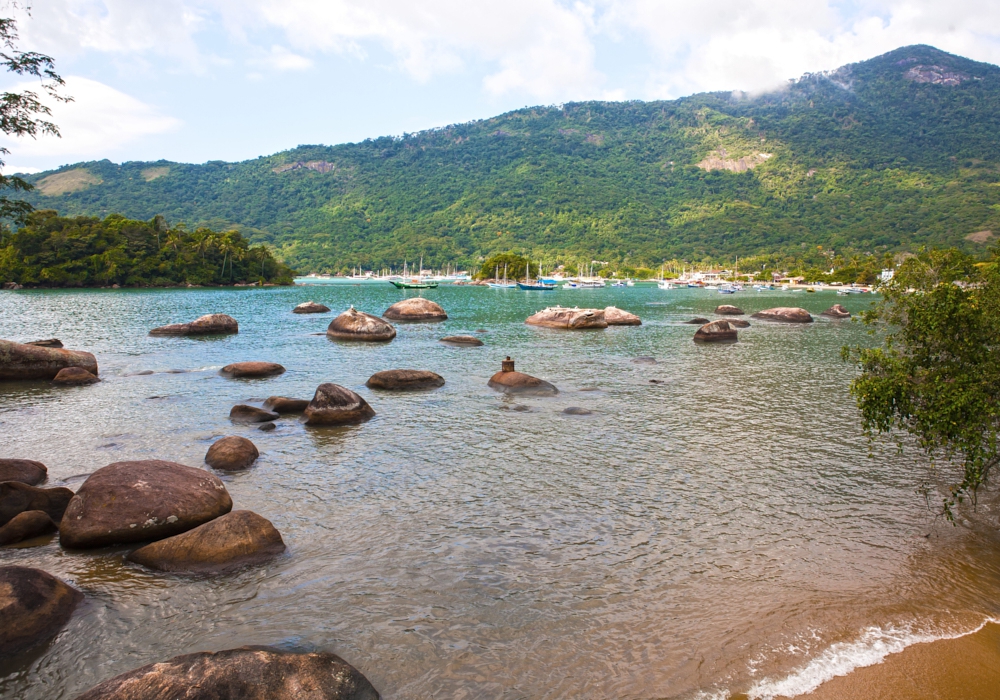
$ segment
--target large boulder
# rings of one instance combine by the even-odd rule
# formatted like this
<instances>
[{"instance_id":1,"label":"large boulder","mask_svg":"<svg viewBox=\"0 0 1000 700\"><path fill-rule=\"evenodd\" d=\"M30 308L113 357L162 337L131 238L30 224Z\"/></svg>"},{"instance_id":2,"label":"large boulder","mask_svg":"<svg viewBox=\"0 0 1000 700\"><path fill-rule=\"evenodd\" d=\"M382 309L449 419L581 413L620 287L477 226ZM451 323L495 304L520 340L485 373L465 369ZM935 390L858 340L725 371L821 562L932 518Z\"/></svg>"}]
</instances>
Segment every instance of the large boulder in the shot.
<instances>
[{"instance_id":1,"label":"large boulder","mask_svg":"<svg viewBox=\"0 0 1000 700\"><path fill-rule=\"evenodd\" d=\"M806 310L795 307L776 307L778 308L767 309L753 314L752 318L771 321L789 323L811 323L814 319Z\"/></svg>"},{"instance_id":2,"label":"large boulder","mask_svg":"<svg viewBox=\"0 0 1000 700\"><path fill-rule=\"evenodd\" d=\"M252 361L233 363L225 366L220 370L220 374L232 378L258 378L269 377L279 375L286 371L282 365L270 362Z\"/></svg>"},{"instance_id":3,"label":"large boulder","mask_svg":"<svg viewBox=\"0 0 1000 700\"><path fill-rule=\"evenodd\" d=\"M700 343L718 343L735 342L738 340L737 331L725 320L717 320L704 325L696 331L693 340Z\"/></svg>"},{"instance_id":4,"label":"large boulder","mask_svg":"<svg viewBox=\"0 0 1000 700\"><path fill-rule=\"evenodd\" d=\"M364 399L354 392L342 386L331 383L324 383L318 387L313 398L304 412L306 425L313 426L355 424L367 421L376 413Z\"/></svg>"},{"instance_id":5,"label":"large boulder","mask_svg":"<svg viewBox=\"0 0 1000 700\"><path fill-rule=\"evenodd\" d=\"M83 594L46 572L36 569L18 566L0 566L0 619L3 623L0 627L0 657L8 657L38 646L55 636L69 620L78 604L83 600Z\"/></svg>"},{"instance_id":6,"label":"large boulder","mask_svg":"<svg viewBox=\"0 0 1000 700\"><path fill-rule=\"evenodd\" d=\"M296 314L303 314L326 313L330 311L330 308L324 305L312 301L308 301L298 305L291 311Z\"/></svg>"},{"instance_id":7,"label":"large boulder","mask_svg":"<svg viewBox=\"0 0 1000 700\"><path fill-rule=\"evenodd\" d=\"M309 404L309 400L295 399L287 397L272 396L264 401L263 406L266 410L280 414L295 413L302 413Z\"/></svg>"},{"instance_id":8,"label":"large boulder","mask_svg":"<svg viewBox=\"0 0 1000 700\"><path fill-rule=\"evenodd\" d=\"M232 508L232 500L221 480L207 471L172 462L157 460L115 462L94 472L83 484L70 502L60 524L60 540L63 546L73 548L91 548L115 544L156 540L182 533L229 512Z\"/></svg>"},{"instance_id":9,"label":"large boulder","mask_svg":"<svg viewBox=\"0 0 1000 700\"><path fill-rule=\"evenodd\" d=\"M148 335L157 336L177 336L200 335L233 334L238 333L238 322L233 318L225 314L208 314L188 323L173 324L156 328L150 331Z\"/></svg>"},{"instance_id":10,"label":"large boulder","mask_svg":"<svg viewBox=\"0 0 1000 700\"><path fill-rule=\"evenodd\" d=\"M234 471L247 469L254 463L259 456L259 452L255 445L248 439L237 436L229 436L220 439L211 445L205 457L205 462L210 466L216 469L228 471Z\"/></svg>"},{"instance_id":11,"label":"large boulder","mask_svg":"<svg viewBox=\"0 0 1000 700\"><path fill-rule=\"evenodd\" d=\"M390 323L373 315L358 311L352 307L338 316L329 324L326 334L328 338L339 340L373 342L384 342L391 341L396 335L396 330Z\"/></svg>"},{"instance_id":12,"label":"large boulder","mask_svg":"<svg viewBox=\"0 0 1000 700\"><path fill-rule=\"evenodd\" d=\"M744 311L738 307L731 305L719 305L715 310L715 314L720 315L744 315Z\"/></svg>"},{"instance_id":13,"label":"large boulder","mask_svg":"<svg viewBox=\"0 0 1000 700\"><path fill-rule=\"evenodd\" d=\"M163 662L149 664L105 681L79 696L75 700L379 700L380 696L368 680L355 668L336 655L325 652L299 653L266 647L244 647L216 652L201 652L179 656Z\"/></svg>"},{"instance_id":14,"label":"large boulder","mask_svg":"<svg viewBox=\"0 0 1000 700\"><path fill-rule=\"evenodd\" d=\"M609 326L603 309L592 309L566 308L558 306L547 308L538 312L526 319L525 324L553 328L573 330L582 329L600 329Z\"/></svg>"},{"instance_id":15,"label":"large boulder","mask_svg":"<svg viewBox=\"0 0 1000 700\"><path fill-rule=\"evenodd\" d=\"M429 300L419 297L414 297L394 303L384 312L383 317L394 321L442 321L448 318L447 314L441 306Z\"/></svg>"},{"instance_id":16,"label":"large boulder","mask_svg":"<svg viewBox=\"0 0 1000 700\"><path fill-rule=\"evenodd\" d=\"M80 367L69 367L60 370L53 379L53 384L68 386L79 386L93 384L101 381L98 377L86 370Z\"/></svg>"},{"instance_id":17,"label":"large boulder","mask_svg":"<svg viewBox=\"0 0 1000 700\"><path fill-rule=\"evenodd\" d=\"M46 512L38 510L21 512L0 528L0 546L12 544L53 532L57 529L57 525Z\"/></svg>"},{"instance_id":18,"label":"large boulder","mask_svg":"<svg viewBox=\"0 0 1000 700\"><path fill-rule=\"evenodd\" d=\"M637 315L624 311L613 306L609 306L604 309L604 314L605 320L608 326L638 326L642 324L641 320Z\"/></svg>"},{"instance_id":19,"label":"large boulder","mask_svg":"<svg viewBox=\"0 0 1000 700\"><path fill-rule=\"evenodd\" d=\"M94 355L86 352L16 343L11 341L0 339L0 380L21 380L42 379L53 380L61 370L70 367L80 367L95 376L99 374L97 361Z\"/></svg>"},{"instance_id":20,"label":"large boulder","mask_svg":"<svg viewBox=\"0 0 1000 700\"><path fill-rule=\"evenodd\" d=\"M368 388L376 389L406 391L431 389L440 387L445 384L444 378L433 372L423 370L397 369L378 372L372 375L365 384Z\"/></svg>"},{"instance_id":21,"label":"large boulder","mask_svg":"<svg viewBox=\"0 0 1000 700\"><path fill-rule=\"evenodd\" d=\"M232 407L229 418L234 422L241 423L261 423L275 420L280 417L278 413L251 406L244 404L240 404Z\"/></svg>"},{"instance_id":22,"label":"large boulder","mask_svg":"<svg viewBox=\"0 0 1000 700\"><path fill-rule=\"evenodd\" d=\"M18 482L2 482L0 486L0 526L4 525L20 513L35 510L43 511L51 517L54 521L59 522L74 495L70 489L62 487L48 488L41 488Z\"/></svg>"},{"instance_id":23,"label":"large boulder","mask_svg":"<svg viewBox=\"0 0 1000 700\"><path fill-rule=\"evenodd\" d=\"M822 316L839 319L850 318L852 313L840 304L836 304L821 313Z\"/></svg>"},{"instance_id":24,"label":"large boulder","mask_svg":"<svg viewBox=\"0 0 1000 700\"><path fill-rule=\"evenodd\" d=\"M259 564L285 551L285 545L279 533L267 519L250 511L240 510L229 513L184 533L155 542L132 552L127 559L147 567L163 571L197 573L222 573L250 565Z\"/></svg>"},{"instance_id":25,"label":"large boulder","mask_svg":"<svg viewBox=\"0 0 1000 700\"><path fill-rule=\"evenodd\" d=\"M440 339L440 342L453 346L466 347L480 347L484 345L484 342L474 336L466 335L458 335L456 336L448 336Z\"/></svg>"},{"instance_id":26,"label":"large boulder","mask_svg":"<svg viewBox=\"0 0 1000 700\"><path fill-rule=\"evenodd\" d=\"M47 469L45 465L34 460L18 459L0 459L0 482L15 481L33 485L40 483L47 478Z\"/></svg>"}]
</instances>

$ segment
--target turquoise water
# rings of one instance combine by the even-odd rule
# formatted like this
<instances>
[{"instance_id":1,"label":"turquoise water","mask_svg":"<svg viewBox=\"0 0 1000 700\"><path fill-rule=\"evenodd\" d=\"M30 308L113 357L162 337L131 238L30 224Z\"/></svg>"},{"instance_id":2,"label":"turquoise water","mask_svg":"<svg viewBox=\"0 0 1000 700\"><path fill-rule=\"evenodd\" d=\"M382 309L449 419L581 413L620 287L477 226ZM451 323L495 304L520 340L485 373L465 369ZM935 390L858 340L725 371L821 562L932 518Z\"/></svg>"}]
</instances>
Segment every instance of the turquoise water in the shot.
<instances>
[{"instance_id":1,"label":"turquoise water","mask_svg":"<svg viewBox=\"0 0 1000 700\"><path fill-rule=\"evenodd\" d=\"M726 302L751 312L774 306L803 306L816 314L836 302L860 311L871 298L775 292L720 295L700 290L620 289L528 292L445 286L422 292L449 311L444 323L404 325L389 345L341 344L322 335L332 316L350 305L375 314L410 294L384 285L225 290L103 290L0 293L0 337L22 341L52 337L97 355L103 381L95 386L58 389L43 381L0 385L2 455L40 460L50 467L49 485L79 486L84 475L114 461L158 458L201 467L208 445L223 435L245 435L259 447L262 457L250 472L223 477L237 507L258 512L280 529L289 552L267 566L210 579L155 574L122 562L123 548L67 554L55 540L38 547L0 549L0 561L45 568L83 589L88 598L63 633L43 651L0 665L0 697L67 699L117 673L182 653L256 643L335 651L363 671L386 698L469 697L698 697L700 693L746 691L762 678L786 675L835 642L854 639L869 626L959 624L989 613L998 567L977 558L972 534L940 525L917 492L914 462L887 453L870 460L847 387L854 370L838 359L841 346L866 340L858 324L822 319L804 327L753 322L735 345L699 346L690 341L696 327L680 323ZM229 423L230 406L276 395L310 398L317 384L330 381L352 388L370 401L378 416L362 426L313 430L286 416L271 434ZM575 333L528 327L525 317L554 303L601 307L612 304L641 315L644 326ZM561 390L552 398L510 398L485 387L505 355ZM213 339L151 338L148 329L214 312L229 313L240 322L240 335ZM376 393L363 386L373 372L393 368L429 369L446 377L444 388L417 394ZM280 361L289 371L267 380L233 381L217 375L222 365L241 360ZM446 348L438 338L483 329L484 348ZM335 314L292 315L294 305L311 299L331 307ZM569 406L588 408L592 415L563 415ZM638 356L655 356L656 365L635 364Z\"/></svg>"}]
</instances>

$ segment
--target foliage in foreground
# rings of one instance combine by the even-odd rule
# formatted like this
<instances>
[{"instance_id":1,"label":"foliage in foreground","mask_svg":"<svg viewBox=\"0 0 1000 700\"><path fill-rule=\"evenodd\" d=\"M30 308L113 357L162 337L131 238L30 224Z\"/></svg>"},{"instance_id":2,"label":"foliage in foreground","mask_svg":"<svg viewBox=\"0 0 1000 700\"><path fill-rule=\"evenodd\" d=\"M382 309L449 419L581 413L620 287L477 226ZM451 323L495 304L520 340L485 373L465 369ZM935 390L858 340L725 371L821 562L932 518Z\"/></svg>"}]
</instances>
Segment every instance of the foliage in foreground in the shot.
<instances>
[{"instance_id":1,"label":"foliage in foreground","mask_svg":"<svg viewBox=\"0 0 1000 700\"><path fill-rule=\"evenodd\" d=\"M879 435L910 433L934 461L948 467L960 464L960 472L943 503L945 514L953 520L953 507L967 498L974 500L1000 460L998 433L1000 426L1000 263L997 253L987 263L978 263L955 249L925 252L904 262L892 282L883 287L881 300L863 318L873 331L884 333L882 347L845 349L845 357L854 356L861 371L850 387L861 411L864 429L872 440Z\"/></svg>"},{"instance_id":2,"label":"foliage in foreground","mask_svg":"<svg viewBox=\"0 0 1000 700\"><path fill-rule=\"evenodd\" d=\"M13 234L0 232L0 281L14 282L27 286L55 287L130 286L223 285L252 282L290 284L293 271L276 260L264 245L251 246L237 231L217 232L203 227L191 233L180 226L171 229L160 215L148 222L128 219L119 215L111 215L103 220L87 217L60 217L52 210L40 210L28 215L26 225Z\"/></svg>"}]
</instances>

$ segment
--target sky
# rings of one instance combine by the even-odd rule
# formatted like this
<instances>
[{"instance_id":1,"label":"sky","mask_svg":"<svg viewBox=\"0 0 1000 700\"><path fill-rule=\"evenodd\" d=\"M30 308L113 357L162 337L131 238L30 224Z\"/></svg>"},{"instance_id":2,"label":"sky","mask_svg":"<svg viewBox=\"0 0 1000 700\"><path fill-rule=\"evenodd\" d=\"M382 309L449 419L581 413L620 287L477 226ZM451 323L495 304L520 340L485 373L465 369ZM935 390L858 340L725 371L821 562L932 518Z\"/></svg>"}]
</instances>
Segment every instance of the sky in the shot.
<instances>
[{"instance_id":1,"label":"sky","mask_svg":"<svg viewBox=\"0 0 1000 700\"><path fill-rule=\"evenodd\" d=\"M870 58L905 45L923 43L977 60L1000 64L1000 0L91 0L33 0L28 10L0 0L1 15L18 18L19 48L52 55L73 101L51 107L62 138L13 139L0 136L0 147L8 148L3 173L34 172L88 160L240 161L304 144L335 144L411 132L488 117L525 106L585 100L669 99L707 90L766 91L803 75ZM38 83L6 75L0 90L38 90Z\"/></svg>"}]
</instances>

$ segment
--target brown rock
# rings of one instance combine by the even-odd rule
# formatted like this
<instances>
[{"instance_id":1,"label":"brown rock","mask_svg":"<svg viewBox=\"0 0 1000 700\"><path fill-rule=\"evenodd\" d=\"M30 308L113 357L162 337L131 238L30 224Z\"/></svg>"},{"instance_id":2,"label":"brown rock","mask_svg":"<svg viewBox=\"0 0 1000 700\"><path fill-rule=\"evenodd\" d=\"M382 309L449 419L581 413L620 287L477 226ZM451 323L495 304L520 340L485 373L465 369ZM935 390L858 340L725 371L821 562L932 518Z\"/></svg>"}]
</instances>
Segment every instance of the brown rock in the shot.
<instances>
[{"instance_id":1,"label":"brown rock","mask_svg":"<svg viewBox=\"0 0 1000 700\"><path fill-rule=\"evenodd\" d=\"M186 532L145 546L131 553L127 559L147 567L163 571L197 573L222 573L250 565L259 564L285 551L285 545L281 537L270 521L250 511L242 510L231 512Z\"/></svg>"},{"instance_id":2,"label":"brown rock","mask_svg":"<svg viewBox=\"0 0 1000 700\"><path fill-rule=\"evenodd\" d=\"M581 407L568 407L563 409L562 413L569 415L591 415L592 411L588 409Z\"/></svg>"},{"instance_id":3,"label":"brown rock","mask_svg":"<svg viewBox=\"0 0 1000 700\"><path fill-rule=\"evenodd\" d=\"M51 575L38 569L16 566L0 567L0 615L3 623L0 627L0 657L8 657L33 648L47 641L57 634L69 620L78 604L83 600L83 594Z\"/></svg>"},{"instance_id":4,"label":"brown rock","mask_svg":"<svg viewBox=\"0 0 1000 700\"><path fill-rule=\"evenodd\" d=\"M233 501L219 478L207 471L161 460L145 460L113 463L94 472L83 484L70 502L60 524L60 540L63 546L74 548L91 548L114 544L156 540L184 532L229 512Z\"/></svg>"},{"instance_id":5,"label":"brown rock","mask_svg":"<svg viewBox=\"0 0 1000 700\"><path fill-rule=\"evenodd\" d=\"M689 324L703 325L710 322L708 318L696 317L692 319L682 323Z\"/></svg>"},{"instance_id":6,"label":"brown rock","mask_svg":"<svg viewBox=\"0 0 1000 700\"><path fill-rule=\"evenodd\" d=\"M219 652L202 652L179 656L164 662L150 664L106 680L80 696L75 700L379 700L379 694L359 671L336 655L324 652L298 653L266 647L243 647Z\"/></svg>"},{"instance_id":7,"label":"brown rock","mask_svg":"<svg viewBox=\"0 0 1000 700\"><path fill-rule=\"evenodd\" d=\"M804 309L793 307L778 307L754 313L751 317L757 319L789 323L809 323L813 322L813 317Z\"/></svg>"},{"instance_id":8,"label":"brown rock","mask_svg":"<svg viewBox=\"0 0 1000 700\"><path fill-rule=\"evenodd\" d=\"M220 374L232 378L256 378L269 377L279 375L286 371L282 365L270 362L249 361L233 363L225 366L220 370Z\"/></svg>"},{"instance_id":9,"label":"brown rock","mask_svg":"<svg viewBox=\"0 0 1000 700\"><path fill-rule=\"evenodd\" d=\"M396 335L396 329L385 320L369 314L355 310L353 306L348 310L342 313L330 323L326 333L328 338L339 340L373 342L384 342L391 341Z\"/></svg>"},{"instance_id":10,"label":"brown rock","mask_svg":"<svg viewBox=\"0 0 1000 700\"><path fill-rule=\"evenodd\" d=\"M527 374L515 371L506 372L502 371L493 375L488 382L488 386L496 390L508 393L516 393L542 395L550 395L558 393L558 389L550 383Z\"/></svg>"},{"instance_id":11,"label":"brown rock","mask_svg":"<svg viewBox=\"0 0 1000 700\"><path fill-rule=\"evenodd\" d=\"M232 407L229 417L231 421L242 423L258 423L275 420L280 417L278 413L243 404Z\"/></svg>"},{"instance_id":12,"label":"brown rock","mask_svg":"<svg viewBox=\"0 0 1000 700\"><path fill-rule=\"evenodd\" d=\"M263 406L266 410L281 414L296 413L302 413L309 404L309 400L303 400L277 396L272 396L264 401Z\"/></svg>"},{"instance_id":13,"label":"brown rock","mask_svg":"<svg viewBox=\"0 0 1000 700\"><path fill-rule=\"evenodd\" d=\"M715 314L720 315L744 315L745 312L741 309L735 306L731 305L719 305L715 310Z\"/></svg>"},{"instance_id":14,"label":"brown rock","mask_svg":"<svg viewBox=\"0 0 1000 700\"><path fill-rule=\"evenodd\" d=\"M840 304L835 304L835 305L826 310L821 313L822 316L839 319L851 317L851 313Z\"/></svg>"},{"instance_id":15,"label":"brown rock","mask_svg":"<svg viewBox=\"0 0 1000 700\"><path fill-rule=\"evenodd\" d=\"M638 326L642 324L641 320L637 315L621 310L613 306L604 308L605 320L609 326Z\"/></svg>"},{"instance_id":16,"label":"brown rock","mask_svg":"<svg viewBox=\"0 0 1000 700\"><path fill-rule=\"evenodd\" d=\"M603 309L583 309L575 308L571 309L558 306L550 307L531 316L526 320L526 324L552 328L573 330L582 329L600 329L608 326Z\"/></svg>"},{"instance_id":17,"label":"brown rock","mask_svg":"<svg viewBox=\"0 0 1000 700\"><path fill-rule=\"evenodd\" d=\"M248 439L237 436L228 436L217 441L209 448L204 461L215 469L232 471L248 469L259 456L259 452L255 445Z\"/></svg>"},{"instance_id":18,"label":"brown rock","mask_svg":"<svg viewBox=\"0 0 1000 700\"><path fill-rule=\"evenodd\" d=\"M319 386L304 413L306 419L305 424L311 426L354 424L365 422L375 415L375 412L365 400L353 391L332 383L324 383Z\"/></svg>"},{"instance_id":19,"label":"brown rock","mask_svg":"<svg viewBox=\"0 0 1000 700\"><path fill-rule=\"evenodd\" d=\"M45 480L47 476L47 469L45 465L37 461L22 459L0 459L0 482L16 481L28 484L33 486Z\"/></svg>"},{"instance_id":20,"label":"brown rock","mask_svg":"<svg viewBox=\"0 0 1000 700\"><path fill-rule=\"evenodd\" d=\"M70 367L81 367L95 376L99 374L96 358L91 353L17 343L0 339L0 380L54 379L60 370Z\"/></svg>"},{"instance_id":21,"label":"brown rock","mask_svg":"<svg viewBox=\"0 0 1000 700\"><path fill-rule=\"evenodd\" d=\"M7 523L20 513L35 510L45 511L54 521L59 522L74 495L70 489L62 487L48 488L41 488L14 481L0 483L0 526Z\"/></svg>"},{"instance_id":22,"label":"brown rock","mask_svg":"<svg viewBox=\"0 0 1000 700\"><path fill-rule=\"evenodd\" d=\"M64 347L62 342L56 338L48 339L27 342L26 344L35 346L39 347L62 348Z\"/></svg>"},{"instance_id":23,"label":"brown rock","mask_svg":"<svg viewBox=\"0 0 1000 700\"><path fill-rule=\"evenodd\" d=\"M730 326L729 322L725 320L717 320L704 325L696 331L693 340L700 343L717 343L736 342L738 339L736 330Z\"/></svg>"},{"instance_id":24,"label":"brown rock","mask_svg":"<svg viewBox=\"0 0 1000 700\"><path fill-rule=\"evenodd\" d=\"M222 334L233 334L238 333L238 322L233 318L225 314L208 314L188 323L173 324L156 328L150 331L149 335L156 336L176 336Z\"/></svg>"},{"instance_id":25,"label":"brown rock","mask_svg":"<svg viewBox=\"0 0 1000 700\"><path fill-rule=\"evenodd\" d=\"M69 367L60 370L53 379L53 383L60 385L71 386L87 385L97 383L100 379L88 371L80 367Z\"/></svg>"},{"instance_id":26,"label":"brown rock","mask_svg":"<svg viewBox=\"0 0 1000 700\"><path fill-rule=\"evenodd\" d=\"M397 321L443 321L449 317L440 305L420 297L414 297L397 302L390 306L383 315L384 318Z\"/></svg>"},{"instance_id":27,"label":"brown rock","mask_svg":"<svg viewBox=\"0 0 1000 700\"><path fill-rule=\"evenodd\" d=\"M372 375L366 383L369 388L376 389L406 391L431 389L440 387L445 384L444 378L433 372L421 370L399 369L378 372Z\"/></svg>"},{"instance_id":28,"label":"brown rock","mask_svg":"<svg viewBox=\"0 0 1000 700\"><path fill-rule=\"evenodd\" d=\"M269 421L262 423L258 424L257 431L268 432L272 431L276 429L276 423Z\"/></svg>"},{"instance_id":29,"label":"brown rock","mask_svg":"<svg viewBox=\"0 0 1000 700\"><path fill-rule=\"evenodd\" d=\"M726 320L729 324L731 326L738 329L747 328L751 326L750 322L742 319L731 318Z\"/></svg>"},{"instance_id":30,"label":"brown rock","mask_svg":"<svg viewBox=\"0 0 1000 700\"><path fill-rule=\"evenodd\" d=\"M45 511L35 510L21 512L0 528L0 546L16 543L55 531L58 527Z\"/></svg>"},{"instance_id":31,"label":"brown rock","mask_svg":"<svg viewBox=\"0 0 1000 700\"><path fill-rule=\"evenodd\" d=\"M466 335L459 335L457 336L448 336L440 339L440 342L450 345L459 346L479 347L484 345L483 342L474 336Z\"/></svg>"},{"instance_id":32,"label":"brown rock","mask_svg":"<svg viewBox=\"0 0 1000 700\"><path fill-rule=\"evenodd\" d=\"M304 314L325 313L330 311L330 308L324 305L311 301L310 301L297 305L292 312L296 314Z\"/></svg>"}]
</instances>

